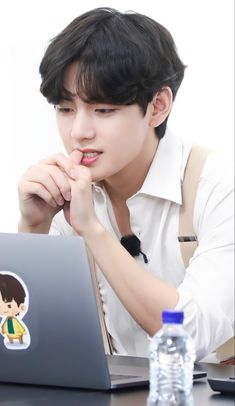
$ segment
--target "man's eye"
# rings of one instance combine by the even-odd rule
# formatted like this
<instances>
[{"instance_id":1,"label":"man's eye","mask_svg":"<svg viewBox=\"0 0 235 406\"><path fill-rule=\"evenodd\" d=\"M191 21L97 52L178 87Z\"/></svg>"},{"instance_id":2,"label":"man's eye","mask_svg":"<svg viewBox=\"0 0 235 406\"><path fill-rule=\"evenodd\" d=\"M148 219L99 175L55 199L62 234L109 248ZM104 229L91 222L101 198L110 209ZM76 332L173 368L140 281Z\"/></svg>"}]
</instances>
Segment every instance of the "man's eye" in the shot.
<instances>
[{"instance_id":1,"label":"man's eye","mask_svg":"<svg viewBox=\"0 0 235 406\"><path fill-rule=\"evenodd\" d=\"M107 109L103 108L105 109L96 109L95 111L99 113L104 114L112 113L117 109Z\"/></svg>"},{"instance_id":2,"label":"man's eye","mask_svg":"<svg viewBox=\"0 0 235 406\"><path fill-rule=\"evenodd\" d=\"M57 112L66 114L67 113L71 113L73 110L71 108L65 107L55 106L55 108Z\"/></svg>"},{"instance_id":3,"label":"man's eye","mask_svg":"<svg viewBox=\"0 0 235 406\"><path fill-rule=\"evenodd\" d=\"M10 310L12 306L11 305L11 304L8 304L7 306Z\"/></svg>"}]
</instances>

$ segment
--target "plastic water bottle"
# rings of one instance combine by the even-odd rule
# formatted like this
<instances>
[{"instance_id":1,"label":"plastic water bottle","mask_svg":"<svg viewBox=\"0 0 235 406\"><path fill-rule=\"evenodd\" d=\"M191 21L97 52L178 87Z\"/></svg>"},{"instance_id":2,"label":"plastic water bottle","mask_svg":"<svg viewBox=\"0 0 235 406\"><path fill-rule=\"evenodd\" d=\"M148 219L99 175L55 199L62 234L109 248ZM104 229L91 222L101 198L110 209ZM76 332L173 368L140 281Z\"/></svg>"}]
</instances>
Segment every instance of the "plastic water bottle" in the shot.
<instances>
[{"instance_id":1,"label":"plastic water bottle","mask_svg":"<svg viewBox=\"0 0 235 406\"><path fill-rule=\"evenodd\" d=\"M175 405L180 406L193 405L192 393L191 395L193 380L193 372L195 357L195 352L193 340L183 327L183 321L184 315L182 311L176 311L168 310L162 312L162 317L163 327L151 340L149 348L150 366L150 388L147 406L157 405L166 406Z\"/></svg>"}]
</instances>

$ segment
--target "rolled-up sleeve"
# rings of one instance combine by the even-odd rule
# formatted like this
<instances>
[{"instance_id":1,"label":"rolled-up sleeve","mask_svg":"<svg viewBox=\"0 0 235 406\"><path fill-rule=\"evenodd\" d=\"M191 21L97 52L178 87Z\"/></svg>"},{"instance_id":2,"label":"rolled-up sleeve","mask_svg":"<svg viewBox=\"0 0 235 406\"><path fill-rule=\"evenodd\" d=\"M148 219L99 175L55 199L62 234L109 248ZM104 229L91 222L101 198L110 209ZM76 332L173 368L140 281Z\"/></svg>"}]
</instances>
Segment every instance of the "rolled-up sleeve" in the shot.
<instances>
[{"instance_id":1,"label":"rolled-up sleeve","mask_svg":"<svg viewBox=\"0 0 235 406\"><path fill-rule=\"evenodd\" d=\"M178 287L179 299L176 309L183 309L185 316L185 326L194 339L197 352L197 359L200 359L217 348L235 334L233 329L234 317L234 191L232 175L230 171L224 172L216 157L212 154L207 163L200 179L194 210L194 226L198 239L198 246L191 259L183 281Z\"/></svg>"}]
</instances>

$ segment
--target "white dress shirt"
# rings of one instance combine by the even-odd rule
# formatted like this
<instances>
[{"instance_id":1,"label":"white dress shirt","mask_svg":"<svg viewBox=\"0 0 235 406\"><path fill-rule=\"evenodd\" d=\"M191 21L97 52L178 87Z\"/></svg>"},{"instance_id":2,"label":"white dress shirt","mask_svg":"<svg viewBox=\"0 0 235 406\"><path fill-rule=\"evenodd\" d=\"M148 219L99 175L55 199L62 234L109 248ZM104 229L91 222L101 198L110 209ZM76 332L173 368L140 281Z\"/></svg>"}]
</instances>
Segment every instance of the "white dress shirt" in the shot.
<instances>
[{"instance_id":1,"label":"white dress shirt","mask_svg":"<svg viewBox=\"0 0 235 406\"><path fill-rule=\"evenodd\" d=\"M182 202L181 195L181 184L187 159L192 145L187 144L167 131L164 137L160 142L155 156L145 180L140 190L133 196L127 200L130 216L131 231L141 240L141 249L148 257L148 264L144 264L142 255L136 258L146 267L146 272L151 272L161 279L177 288L179 295L179 301L176 308L184 311L184 326L194 339L197 352L197 359L201 359L228 339L233 335L234 301L233 242L233 182L232 177L233 171L229 172L226 163L215 153L210 154L202 171L197 192L194 210L194 229L198 239L198 245L187 269L185 269L181 255L180 245L178 241L179 209ZM149 338L145 331L137 324L124 307L105 278L101 271L97 268L97 274L107 328L111 336L115 348L118 354L140 356L148 356ZM117 226L111 203L105 189L94 184L93 193L95 210L100 221L113 236L120 240L121 236ZM54 219L50 233L68 235L76 235L75 231L69 226L60 211Z\"/></svg>"}]
</instances>

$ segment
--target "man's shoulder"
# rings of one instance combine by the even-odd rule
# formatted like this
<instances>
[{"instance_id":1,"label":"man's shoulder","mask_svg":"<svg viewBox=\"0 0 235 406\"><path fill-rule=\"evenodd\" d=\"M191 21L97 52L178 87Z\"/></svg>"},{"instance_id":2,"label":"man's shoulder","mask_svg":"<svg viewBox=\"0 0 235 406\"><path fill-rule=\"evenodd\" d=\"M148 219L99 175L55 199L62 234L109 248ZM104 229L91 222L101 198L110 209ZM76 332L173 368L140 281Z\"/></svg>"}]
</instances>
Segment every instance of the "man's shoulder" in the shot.
<instances>
[{"instance_id":1,"label":"man's shoulder","mask_svg":"<svg viewBox=\"0 0 235 406\"><path fill-rule=\"evenodd\" d=\"M233 159L230 154L226 154L222 152L212 151L207 158L201 173L196 194L195 209L194 213L201 217L206 209L210 211L214 211L220 218L229 214L232 214L233 210L234 188L234 178Z\"/></svg>"},{"instance_id":2,"label":"man's shoulder","mask_svg":"<svg viewBox=\"0 0 235 406\"><path fill-rule=\"evenodd\" d=\"M208 155L204 166L201 175L201 179L205 181L209 182L214 185L218 184L222 184L230 186L234 186L234 158L232 153L228 151L227 152L223 151L212 150Z\"/></svg>"}]
</instances>

